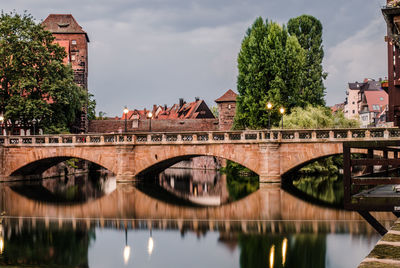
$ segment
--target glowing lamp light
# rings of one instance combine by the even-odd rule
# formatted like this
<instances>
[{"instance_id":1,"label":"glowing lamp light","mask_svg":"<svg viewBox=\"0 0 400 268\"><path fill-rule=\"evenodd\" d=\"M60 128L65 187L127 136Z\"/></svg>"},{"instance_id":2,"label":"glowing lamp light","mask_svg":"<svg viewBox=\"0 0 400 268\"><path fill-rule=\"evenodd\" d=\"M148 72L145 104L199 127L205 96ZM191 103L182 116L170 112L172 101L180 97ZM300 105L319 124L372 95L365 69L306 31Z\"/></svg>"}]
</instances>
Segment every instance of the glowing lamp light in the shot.
<instances>
[{"instance_id":1,"label":"glowing lamp light","mask_svg":"<svg viewBox=\"0 0 400 268\"><path fill-rule=\"evenodd\" d=\"M284 114L285 112L285 110L282 106L279 110L281 114Z\"/></svg>"},{"instance_id":2,"label":"glowing lamp light","mask_svg":"<svg viewBox=\"0 0 400 268\"><path fill-rule=\"evenodd\" d=\"M154 242L152 237L149 237L148 244L148 252L149 256L151 256L154 248Z\"/></svg>"},{"instance_id":3,"label":"glowing lamp light","mask_svg":"<svg viewBox=\"0 0 400 268\"><path fill-rule=\"evenodd\" d=\"M268 110L272 109L272 105L269 101L266 106Z\"/></svg>"},{"instance_id":4,"label":"glowing lamp light","mask_svg":"<svg viewBox=\"0 0 400 268\"><path fill-rule=\"evenodd\" d=\"M152 116L152 112L149 112L147 115L148 118L152 118L153 114Z\"/></svg>"},{"instance_id":5,"label":"glowing lamp light","mask_svg":"<svg viewBox=\"0 0 400 268\"><path fill-rule=\"evenodd\" d=\"M123 256L124 260L124 264L127 265L130 257L130 250L131 252L130 245L129 247L128 245L124 247Z\"/></svg>"},{"instance_id":6,"label":"glowing lamp light","mask_svg":"<svg viewBox=\"0 0 400 268\"><path fill-rule=\"evenodd\" d=\"M269 259L269 267L272 268L273 268L274 264L275 247L275 246L276 245L272 245L270 250Z\"/></svg>"},{"instance_id":7,"label":"glowing lamp light","mask_svg":"<svg viewBox=\"0 0 400 268\"><path fill-rule=\"evenodd\" d=\"M287 246L287 242L288 242L287 238L284 238L283 242L282 243L282 264L284 267L286 260Z\"/></svg>"}]
</instances>

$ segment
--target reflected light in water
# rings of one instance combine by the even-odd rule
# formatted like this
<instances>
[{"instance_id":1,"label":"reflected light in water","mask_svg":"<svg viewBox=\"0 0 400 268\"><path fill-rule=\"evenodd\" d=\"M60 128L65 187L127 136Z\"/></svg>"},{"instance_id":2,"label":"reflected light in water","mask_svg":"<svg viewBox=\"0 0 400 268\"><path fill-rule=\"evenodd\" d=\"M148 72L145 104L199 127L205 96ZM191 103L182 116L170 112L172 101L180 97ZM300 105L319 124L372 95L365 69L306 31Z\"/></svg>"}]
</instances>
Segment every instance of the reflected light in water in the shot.
<instances>
[{"instance_id":1,"label":"reflected light in water","mask_svg":"<svg viewBox=\"0 0 400 268\"><path fill-rule=\"evenodd\" d=\"M124 260L124 264L127 265L130 257L130 246L126 245L124 248L123 254Z\"/></svg>"},{"instance_id":2,"label":"reflected light in water","mask_svg":"<svg viewBox=\"0 0 400 268\"><path fill-rule=\"evenodd\" d=\"M3 254L4 248L4 239L3 232L4 234L3 226L4 225L0 224L0 254Z\"/></svg>"},{"instance_id":3,"label":"reflected light in water","mask_svg":"<svg viewBox=\"0 0 400 268\"><path fill-rule=\"evenodd\" d=\"M284 267L286 259L287 247L287 240L288 242L287 238L284 238L282 244L282 264Z\"/></svg>"},{"instance_id":4,"label":"reflected light in water","mask_svg":"<svg viewBox=\"0 0 400 268\"><path fill-rule=\"evenodd\" d=\"M149 256L151 256L154 248L154 242L152 237L150 235L148 242L148 252Z\"/></svg>"},{"instance_id":5,"label":"reflected light in water","mask_svg":"<svg viewBox=\"0 0 400 268\"><path fill-rule=\"evenodd\" d=\"M270 250L269 259L269 267L272 268L273 268L274 264L274 259L275 249L275 245L272 245Z\"/></svg>"}]
</instances>

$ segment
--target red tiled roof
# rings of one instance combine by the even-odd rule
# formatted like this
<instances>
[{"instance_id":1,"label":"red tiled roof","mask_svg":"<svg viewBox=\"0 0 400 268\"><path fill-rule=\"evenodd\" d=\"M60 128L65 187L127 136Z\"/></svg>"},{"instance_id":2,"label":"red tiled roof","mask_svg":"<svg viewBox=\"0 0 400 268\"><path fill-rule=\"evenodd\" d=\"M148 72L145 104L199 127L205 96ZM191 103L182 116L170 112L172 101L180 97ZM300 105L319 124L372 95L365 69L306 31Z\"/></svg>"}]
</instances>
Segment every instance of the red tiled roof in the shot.
<instances>
[{"instance_id":1,"label":"red tiled roof","mask_svg":"<svg viewBox=\"0 0 400 268\"><path fill-rule=\"evenodd\" d=\"M373 111L378 112L382 111L387 104L388 106L388 95L384 90L380 90L378 91L366 91L364 92L368 106L369 111L371 112ZM376 109L379 105L379 109L380 110Z\"/></svg>"},{"instance_id":2,"label":"red tiled roof","mask_svg":"<svg viewBox=\"0 0 400 268\"><path fill-rule=\"evenodd\" d=\"M81 33L85 34L87 40L89 43L89 39L87 34L77 22L71 14L50 14L42 23L45 29L53 33Z\"/></svg>"},{"instance_id":3,"label":"red tiled roof","mask_svg":"<svg viewBox=\"0 0 400 268\"><path fill-rule=\"evenodd\" d=\"M229 102L236 101L237 94L235 93L230 89L228 91L219 98L215 100L216 103L225 102Z\"/></svg>"},{"instance_id":4,"label":"red tiled roof","mask_svg":"<svg viewBox=\"0 0 400 268\"><path fill-rule=\"evenodd\" d=\"M133 114L138 114L140 119L146 119L149 112L152 112L153 116L152 119L194 119L198 118L199 113L198 109L200 105L205 102L202 100L196 100L198 101L188 103L184 103L180 108L178 104L171 105L173 106L167 108L160 106L154 106L152 110L139 110L129 111L127 115L127 119L132 119ZM125 119L125 115L124 113L120 119Z\"/></svg>"}]
</instances>

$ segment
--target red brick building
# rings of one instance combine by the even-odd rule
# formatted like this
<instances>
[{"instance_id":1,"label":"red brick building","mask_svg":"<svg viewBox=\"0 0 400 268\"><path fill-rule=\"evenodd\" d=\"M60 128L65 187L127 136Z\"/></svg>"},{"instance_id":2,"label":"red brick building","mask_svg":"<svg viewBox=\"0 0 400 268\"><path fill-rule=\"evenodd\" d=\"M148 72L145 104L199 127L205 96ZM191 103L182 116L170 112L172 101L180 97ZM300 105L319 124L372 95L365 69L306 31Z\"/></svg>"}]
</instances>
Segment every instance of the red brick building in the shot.
<instances>
[{"instance_id":1,"label":"red brick building","mask_svg":"<svg viewBox=\"0 0 400 268\"><path fill-rule=\"evenodd\" d=\"M222 130L229 130L232 128L233 122L235 116L236 108L236 102L237 94L235 93L230 89L228 91L219 98L214 101L218 104L219 120L219 129Z\"/></svg>"},{"instance_id":2,"label":"red brick building","mask_svg":"<svg viewBox=\"0 0 400 268\"><path fill-rule=\"evenodd\" d=\"M71 64L74 74L74 80L78 85L82 87L87 91L88 89L88 47L89 39L88 35L77 22L71 14L50 14L42 23L45 29L51 32L55 38L55 42L64 48L67 53L67 57L64 59L64 63ZM86 131L88 127L88 124L86 111L87 107L83 107L83 111L79 122L76 127L77 127L76 132Z\"/></svg>"}]
</instances>

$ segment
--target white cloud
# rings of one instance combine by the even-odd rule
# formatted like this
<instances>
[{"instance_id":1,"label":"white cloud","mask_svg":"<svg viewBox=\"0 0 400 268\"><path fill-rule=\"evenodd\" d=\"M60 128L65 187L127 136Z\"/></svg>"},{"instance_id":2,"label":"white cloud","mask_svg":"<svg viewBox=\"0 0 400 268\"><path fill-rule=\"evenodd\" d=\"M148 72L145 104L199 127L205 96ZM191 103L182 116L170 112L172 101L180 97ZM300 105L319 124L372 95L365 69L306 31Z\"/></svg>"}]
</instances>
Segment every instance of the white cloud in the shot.
<instances>
[{"instance_id":1,"label":"white cloud","mask_svg":"<svg viewBox=\"0 0 400 268\"><path fill-rule=\"evenodd\" d=\"M327 50L326 60L324 62L325 69L328 73L328 78L326 81L328 105L344 101L345 97L344 92L348 82L362 81L365 78L376 78L387 76L387 53L386 44L383 38L386 32L385 22L382 17L371 20L363 29L353 35Z\"/></svg>"}]
</instances>

